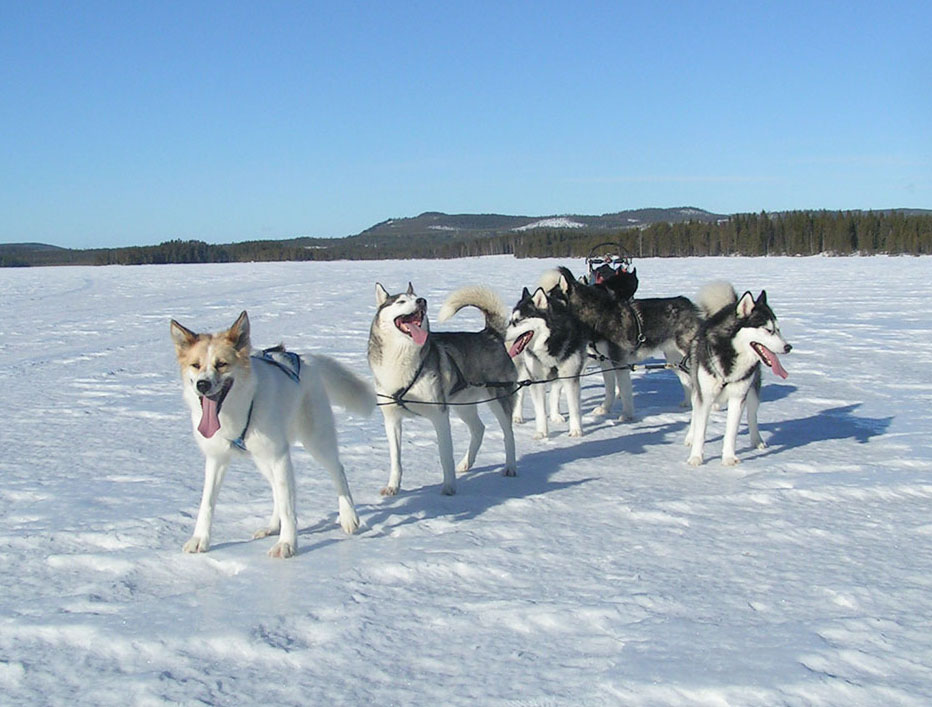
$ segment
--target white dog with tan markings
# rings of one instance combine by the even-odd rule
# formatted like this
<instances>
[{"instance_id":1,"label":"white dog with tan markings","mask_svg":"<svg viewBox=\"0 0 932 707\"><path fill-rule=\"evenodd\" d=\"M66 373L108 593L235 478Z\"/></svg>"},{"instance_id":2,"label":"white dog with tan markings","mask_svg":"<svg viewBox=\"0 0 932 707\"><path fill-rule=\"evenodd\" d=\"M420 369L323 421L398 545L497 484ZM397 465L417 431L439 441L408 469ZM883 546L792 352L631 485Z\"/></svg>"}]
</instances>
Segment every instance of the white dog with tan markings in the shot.
<instances>
[{"instance_id":1,"label":"white dog with tan markings","mask_svg":"<svg viewBox=\"0 0 932 707\"><path fill-rule=\"evenodd\" d=\"M299 441L330 474L338 494L339 523L347 534L355 532L359 522L338 451L331 399L351 413L369 415L376 401L370 385L333 359L318 355L298 356L280 346L260 352L251 351L249 321L245 310L229 329L215 334L197 334L172 319L171 330L183 381L184 398L190 409L194 436L206 459L204 487L193 535L182 547L186 553L206 552L210 546L212 518L223 477L234 454L248 453L272 487L273 509L269 524L255 533L255 539L278 534L280 540L268 551L272 557L291 558L297 550L294 473L290 453L291 445Z\"/></svg>"}]
</instances>

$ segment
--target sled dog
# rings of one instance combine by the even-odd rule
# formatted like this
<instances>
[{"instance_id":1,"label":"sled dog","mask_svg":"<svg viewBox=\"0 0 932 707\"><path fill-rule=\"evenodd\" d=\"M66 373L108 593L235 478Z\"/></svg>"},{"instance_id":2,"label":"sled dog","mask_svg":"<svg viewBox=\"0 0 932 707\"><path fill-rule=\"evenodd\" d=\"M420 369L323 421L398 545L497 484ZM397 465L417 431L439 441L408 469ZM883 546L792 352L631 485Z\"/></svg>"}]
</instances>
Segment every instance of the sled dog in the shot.
<instances>
[{"instance_id":1,"label":"sled dog","mask_svg":"<svg viewBox=\"0 0 932 707\"><path fill-rule=\"evenodd\" d=\"M583 285L576 280L567 268L561 267L545 274L541 281L547 291L552 295L560 292L565 297L570 311L590 330L593 341L603 340L617 347L613 352L621 359L613 359L617 365L626 365L640 361L660 350L669 363L680 364L688 353L690 345L699 328L700 318L699 309L686 297L632 299L627 301L620 301L604 288ZM623 420L634 419L633 398L628 370L620 370L619 375L622 391ZM684 389L684 405L688 404L689 376L685 371L674 368Z\"/></svg>"},{"instance_id":2,"label":"sled dog","mask_svg":"<svg viewBox=\"0 0 932 707\"><path fill-rule=\"evenodd\" d=\"M703 460L703 449L709 415L714 404L727 401L726 427L723 440L722 463L728 467L739 462L735 452L737 432L743 408L747 405L748 423L752 446L765 447L760 435L757 420L762 362L781 378L788 376L777 355L791 352L792 347L782 337L775 315L767 303L766 292L762 290L756 301L749 291L739 298L731 285L724 283L711 283L699 295L700 306L711 313L702 324L692 344L689 358L692 398L692 415L685 442L691 449L688 463L697 467Z\"/></svg>"},{"instance_id":3,"label":"sled dog","mask_svg":"<svg viewBox=\"0 0 932 707\"><path fill-rule=\"evenodd\" d=\"M279 346L260 353L251 352L249 319L245 310L228 330L213 334L195 333L172 319L170 329L181 371L184 398L190 409L195 440L205 456L205 481L193 536L183 546L185 553L206 552L210 547L212 519L220 487L232 457L240 452L249 454L272 488L273 510L267 527L257 530L255 539L279 534L279 541L268 551L272 557L292 557L297 550L294 475L289 446L298 440L330 474L338 494L339 521L345 533L353 533L360 524L339 455L330 399L355 414L369 415L376 401L370 385L330 357L315 355L299 356Z\"/></svg>"},{"instance_id":4,"label":"sled dog","mask_svg":"<svg viewBox=\"0 0 932 707\"><path fill-rule=\"evenodd\" d=\"M438 316L441 322L468 306L477 307L485 316L485 328L478 332L431 332L425 299L417 296L411 283L404 293L392 295L378 282L375 288L377 310L370 329L367 358L374 377L388 440L391 466L388 483L380 492L384 495L396 495L400 489L402 476L401 449L402 421L404 416L420 416L428 418L435 428L443 477L442 492L450 496L455 493L455 470L463 472L471 468L481 444L485 428L478 414L477 403L486 400L503 430L506 457L504 475L516 475L515 447L511 419L514 402L516 370L504 346L507 311L496 293L485 287L465 287L451 294L444 303ZM455 469L449 415L451 410L467 424L470 436L468 451Z\"/></svg>"},{"instance_id":5,"label":"sled dog","mask_svg":"<svg viewBox=\"0 0 932 707\"><path fill-rule=\"evenodd\" d=\"M587 361L586 348L589 342L586 330L575 317L570 314L562 298L550 298L541 287L532 294L525 287L521 298L513 310L505 337L509 355L527 372L531 380L539 382L553 379L550 402L550 421L564 422L558 408L560 388L566 390L569 416L569 437L582 436L580 404L580 375ZM536 439L548 437L548 418L545 406L545 395L542 382L531 386L531 395L535 412Z\"/></svg>"}]
</instances>

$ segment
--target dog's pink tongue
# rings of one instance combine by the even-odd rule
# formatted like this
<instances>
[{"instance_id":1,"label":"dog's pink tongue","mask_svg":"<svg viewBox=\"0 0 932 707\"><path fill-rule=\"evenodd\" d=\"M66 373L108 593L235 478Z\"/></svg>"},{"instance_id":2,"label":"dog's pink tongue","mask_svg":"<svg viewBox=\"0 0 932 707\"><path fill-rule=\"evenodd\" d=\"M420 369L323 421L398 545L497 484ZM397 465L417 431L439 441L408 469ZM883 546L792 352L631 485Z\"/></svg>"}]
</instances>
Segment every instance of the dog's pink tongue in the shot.
<instances>
[{"instance_id":1,"label":"dog's pink tongue","mask_svg":"<svg viewBox=\"0 0 932 707\"><path fill-rule=\"evenodd\" d=\"M197 429L200 434L206 438L211 438L220 428L220 424L218 415L219 407L217 402L201 396L202 417Z\"/></svg>"},{"instance_id":2,"label":"dog's pink tongue","mask_svg":"<svg viewBox=\"0 0 932 707\"><path fill-rule=\"evenodd\" d=\"M408 322L407 325L413 341L419 346L423 346L426 341L429 333L413 322Z\"/></svg>"},{"instance_id":3,"label":"dog's pink tongue","mask_svg":"<svg viewBox=\"0 0 932 707\"><path fill-rule=\"evenodd\" d=\"M788 373L782 365L777 355L769 349L767 349L770 359L771 368L774 374L784 379L788 378Z\"/></svg>"}]
</instances>

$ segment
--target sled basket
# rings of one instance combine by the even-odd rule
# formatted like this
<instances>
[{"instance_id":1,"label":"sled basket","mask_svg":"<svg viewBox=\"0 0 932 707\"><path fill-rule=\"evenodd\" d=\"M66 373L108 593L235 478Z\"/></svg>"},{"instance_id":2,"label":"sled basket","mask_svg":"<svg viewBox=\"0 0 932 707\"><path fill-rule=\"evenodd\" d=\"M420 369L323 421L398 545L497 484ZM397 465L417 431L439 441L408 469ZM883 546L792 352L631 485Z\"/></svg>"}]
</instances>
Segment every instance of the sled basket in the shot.
<instances>
[{"instance_id":1,"label":"sled basket","mask_svg":"<svg viewBox=\"0 0 932 707\"><path fill-rule=\"evenodd\" d=\"M615 271L625 272L631 269L632 261L632 256L620 243L612 242L603 242L593 247L586 259L587 273L591 277L594 271L605 265L610 265Z\"/></svg>"}]
</instances>

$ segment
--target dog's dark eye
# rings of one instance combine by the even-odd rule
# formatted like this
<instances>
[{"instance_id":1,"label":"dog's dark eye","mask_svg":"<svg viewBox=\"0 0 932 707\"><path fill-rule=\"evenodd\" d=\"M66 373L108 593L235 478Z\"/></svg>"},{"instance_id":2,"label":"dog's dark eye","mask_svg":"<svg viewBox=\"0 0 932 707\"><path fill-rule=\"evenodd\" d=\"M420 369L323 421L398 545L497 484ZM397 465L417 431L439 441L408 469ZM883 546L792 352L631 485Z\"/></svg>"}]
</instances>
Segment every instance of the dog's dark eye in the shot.
<instances>
[{"instance_id":1,"label":"dog's dark eye","mask_svg":"<svg viewBox=\"0 0 932 707\"><path fill-rule=\"evenodd\" d=\"M217 361L215 364L215 368L219 370L223 369L224 368L228 366L227 362L223 361Z\"/></svg>"},{"instance_id":2,"label":"dog's dark eye","mask_svg":"<svg viewBox=\"0 0 932 707\"><path fill-rule=\"evenodd\" d=\"M198 370L201 368L201 364L198 362L193 362L191 365L191 367L197 370Z\"/></svg>"}]
</instances>

